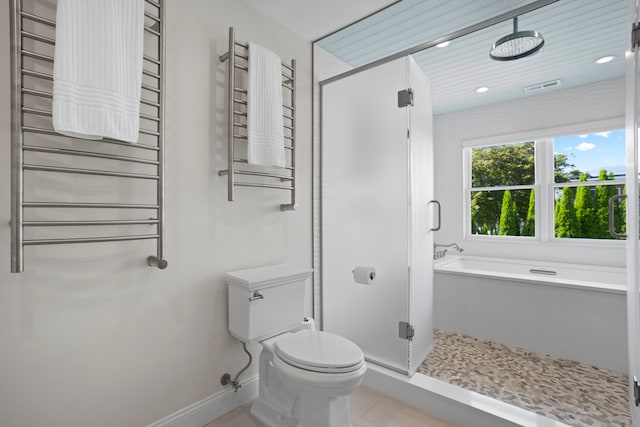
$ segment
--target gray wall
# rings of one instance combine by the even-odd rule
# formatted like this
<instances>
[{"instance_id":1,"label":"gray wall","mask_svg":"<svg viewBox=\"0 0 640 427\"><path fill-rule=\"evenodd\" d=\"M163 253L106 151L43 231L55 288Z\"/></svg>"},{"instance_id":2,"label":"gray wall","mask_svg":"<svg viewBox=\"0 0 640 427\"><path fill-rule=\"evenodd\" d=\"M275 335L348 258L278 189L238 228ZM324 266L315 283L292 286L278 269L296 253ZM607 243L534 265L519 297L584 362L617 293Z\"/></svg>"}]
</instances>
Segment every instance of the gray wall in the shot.
<instances>
[{"instance_id":1,"label":"gray wall","mask_svg":"<svg viewBox=\"0 0 640 427\"><path fill-rule=\"evenodd\" d=\"M0 100L0 157L4 162L0 184L0 288L0 423L4 426L139 426L151 423L223 389L218 380L224 372L236 373L246 362L241 346L227 331L226 287L222 278L225 271L282 262L311 266L311 45L238 0L168 0L167 5L166 214L166 256L170 265L164 272L145 266L145 258L156 250L151 242L27 248L24 274L9 274L10 127L9 26L8 13L0 13ZM277 52L283 59L297 58L298 211L280 213L278 204L287 202L288 194L272 190L239 188L234 202L227 202L226 177L218 177L215 171L226 168L225 64L220 64L217 56L227 50L228 26L235 26L239 40L254 41ZM305 314L311 314L311 290L308 284ZM126 185L114 180L122 192L128 192ZM255 364L246 376L257 373Z\"/></svg>"}]
</instances>

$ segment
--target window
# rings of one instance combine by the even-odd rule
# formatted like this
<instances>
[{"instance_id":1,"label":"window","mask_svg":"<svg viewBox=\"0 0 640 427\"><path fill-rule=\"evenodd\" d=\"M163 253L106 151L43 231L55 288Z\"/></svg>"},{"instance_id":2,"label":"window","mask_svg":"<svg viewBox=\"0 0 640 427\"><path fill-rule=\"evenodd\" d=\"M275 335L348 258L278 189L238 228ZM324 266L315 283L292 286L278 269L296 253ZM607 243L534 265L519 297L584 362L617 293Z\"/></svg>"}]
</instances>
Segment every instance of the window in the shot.
<instances>
[{"instance_id":1,"label":"window","mask_svg":"<svg viewBox=\"0 0 640 427\"><path fill-rule=\"evenodd\" d=\"M612 131L492 145L473 146L464 149L467 167L466 213L467 235L476 236L504 236L501 238L540 239L544 240L577 238L586 239L615 239L609 232L609 201L613 196L624 193L625 171L625 136L623 130ZM625 206L623 198L614 202L614 216L615 232L625 233Z\"/></svg>"},{"instance_id":2,"label":"window","mask_svg":"<svg viewBox=\"0 0 640 427\"><path fill-rule=\"evenodd\" d=\"M615 238L609 233L609 200L615 195L624 194L625 176L625 131L618 131L570 136L554 139L553 148L555 167L553 195L554 195L554 237L559 238L576 238L609 239ZM625 234L625 200L616 200L614 204L614 222L615 232Z\"/></svg>"},{"instance_id":3,"label":"window","mask_svg":"<svg viewBox=\"0 0 640 427\"><path fill-rule=\"evenodd\" d=\"M535 142L517 143L475 148L471 148L471 187L470 196L471 218L471 234L479 234L516 236L521 235L534 235L526 221L529 205L535 182Z\"/></svg>"}]
</instances>

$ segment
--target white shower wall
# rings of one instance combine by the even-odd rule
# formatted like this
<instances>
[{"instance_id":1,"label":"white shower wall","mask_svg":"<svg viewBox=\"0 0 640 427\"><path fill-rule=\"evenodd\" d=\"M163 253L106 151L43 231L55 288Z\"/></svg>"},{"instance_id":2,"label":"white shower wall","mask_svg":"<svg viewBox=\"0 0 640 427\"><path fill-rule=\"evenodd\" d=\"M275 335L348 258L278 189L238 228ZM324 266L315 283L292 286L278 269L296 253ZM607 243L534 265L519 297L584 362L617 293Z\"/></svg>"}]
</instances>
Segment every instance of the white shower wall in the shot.
<instances>
[{"instance_id":1,"label":"white shower wall","mask_svg":"<svg viewBox=\"0 0 640 427\"><path fill-rule=\"evenodd\" d=\"M239 0L168 0L166 18L167 51L166 164L166 226L165 255L170 265L164 272L145 266L145 257L156 252L154 242L139 242L26 248L24 274L9 274L10 127L9 14L0 13L0 99L5 100L0 106L0 155L4 162L0 190L0 373L0 426L143 426L221 391L220 376L227 371L234 375L246 363L242 346L229 335L227 327L227 293L222 273L281 261L311 267L311 45ZM297 211L279 212L279 204L288 201L288 193L274 190L239 188L234 202L227 202L226 177L217 177L217 169L226 169L226 64L219 64L218 56L227 50L228 27L233 25L240 40L252 40L275 51L284 59L297 59ZM305 315L311 315L311 287L308 283ZM130 190L117 178L113 182L123 193ZM257 372L255 364L242 378L249 378Z\"/></svg>"}]
</instances>

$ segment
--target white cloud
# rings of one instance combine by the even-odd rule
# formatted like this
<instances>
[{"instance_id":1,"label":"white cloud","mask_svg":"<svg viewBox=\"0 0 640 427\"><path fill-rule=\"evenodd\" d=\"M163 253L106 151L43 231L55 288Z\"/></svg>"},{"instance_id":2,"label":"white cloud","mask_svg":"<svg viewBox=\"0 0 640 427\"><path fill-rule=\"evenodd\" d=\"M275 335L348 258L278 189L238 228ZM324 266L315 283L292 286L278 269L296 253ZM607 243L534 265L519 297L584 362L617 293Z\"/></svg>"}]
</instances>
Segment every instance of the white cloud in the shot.
<instances>
[{"instance_id":1,"label":"white cloud","mask_svg":"<svg viewBox=\"0 0 640 427\"><path fill-rule=\"evenodd\" d=\"M594 133L594 135L597 135L603 137L609 137L609 134L612 132L602 132L598 133Z\"/></svg>"},{"instance_id":2,"label":"white cloud","mask_svg":"<svg viewBox=\"0 0 640 427\"><path fill-rule=\"evenodd\" d=\"M584 134L583 135L579 135L580 138L584 138L583 139L588 137L590 135Z\"/></svg>"},{"instance_id":3,"label":"white cloud","mask_svg":"<svg viewBox=\"0 0 640 427\"><path fill-rule=\"evenodd\" d=\"M592 143L586 142L582 142L584 143L581 143L577 146L574 148L580 151L587 151L591 150L596 147L596 145Z\"/></svg>"}]
</instances>

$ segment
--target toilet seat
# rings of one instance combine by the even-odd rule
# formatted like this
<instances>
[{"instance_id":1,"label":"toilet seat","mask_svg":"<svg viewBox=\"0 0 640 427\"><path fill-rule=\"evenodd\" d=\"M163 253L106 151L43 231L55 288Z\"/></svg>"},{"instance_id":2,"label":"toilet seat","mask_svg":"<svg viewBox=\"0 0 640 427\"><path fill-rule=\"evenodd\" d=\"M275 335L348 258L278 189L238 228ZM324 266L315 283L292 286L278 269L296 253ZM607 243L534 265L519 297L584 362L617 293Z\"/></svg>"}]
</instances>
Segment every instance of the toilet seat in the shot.
<instances>
[{"instance_id":1,"label":"toilet seat","mask_svg":"<svg viewBox=\"0 0 640 427\"><path fill-rule=\"evenodd\" d=\"M328 332L309 330L304 330L287 335L275 341L274 350L275 355L289 365L305 370L320 373L334 374L354 372L361 368L364 364L364 355L362 351L357 345L345 338Z\"/></svg>"}]
</instances>

